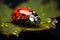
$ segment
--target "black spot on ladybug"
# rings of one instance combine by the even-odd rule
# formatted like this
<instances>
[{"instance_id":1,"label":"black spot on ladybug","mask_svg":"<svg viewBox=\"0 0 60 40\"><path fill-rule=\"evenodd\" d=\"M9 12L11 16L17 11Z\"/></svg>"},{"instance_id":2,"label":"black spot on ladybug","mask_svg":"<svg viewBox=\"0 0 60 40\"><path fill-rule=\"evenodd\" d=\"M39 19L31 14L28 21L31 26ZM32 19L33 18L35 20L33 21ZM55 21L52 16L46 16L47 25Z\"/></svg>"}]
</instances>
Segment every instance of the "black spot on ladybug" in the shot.
<instances>
[{"instance_id":1,"label":"black spot on ladybug","mask_svg":"<svg viewBox=\"0 0 60 40\"><path fill-rule=\"evenodd\" d=\"M18 11L19 12L21 9L18 10Z\"/></svg>"},{"instance_id":2,"label":"black spot on ladybug","mask_svg":"<svg viewBox=\"0 0 60 40\"><path fill-rule=\"evenodd\" d=\"M34 11L29 11L32 12Z\"/></svg>"},{"instance_id":3,"label":"black spot on ladybug","mask_svg":"<svg viewBox=\"0 0 60 40\"><path fill-rule=\"evenodd\" d=\"M16 16L16 13L13 15Z\"/></svg>"},{"instance_id":4,"label":"black spot on ladybug","mask_svg":"<svg viewBox=\"0 0 60 40\"><path fill-rule=\"evenodd\" d=\"M21 15L25 16L27 15L23 14Z\"/></svg>"}]
</instances>

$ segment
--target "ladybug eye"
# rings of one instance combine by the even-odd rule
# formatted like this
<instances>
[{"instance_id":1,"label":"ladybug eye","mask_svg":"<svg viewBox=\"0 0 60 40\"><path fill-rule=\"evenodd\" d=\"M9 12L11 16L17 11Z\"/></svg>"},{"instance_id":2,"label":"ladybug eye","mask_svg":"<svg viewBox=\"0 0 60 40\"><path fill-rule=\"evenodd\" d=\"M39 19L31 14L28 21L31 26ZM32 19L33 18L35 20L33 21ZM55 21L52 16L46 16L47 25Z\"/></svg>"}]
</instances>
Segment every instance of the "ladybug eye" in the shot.
<instances>
[{"instance_id":1,"label":"ladybug eye","mask_svg":"<svg viewBox=\"0 0 60 40\"><path fill-rule=\"evenodd\" d=\"M16 13L13 15L16 16Z\"/></svg>"}]
</instances>

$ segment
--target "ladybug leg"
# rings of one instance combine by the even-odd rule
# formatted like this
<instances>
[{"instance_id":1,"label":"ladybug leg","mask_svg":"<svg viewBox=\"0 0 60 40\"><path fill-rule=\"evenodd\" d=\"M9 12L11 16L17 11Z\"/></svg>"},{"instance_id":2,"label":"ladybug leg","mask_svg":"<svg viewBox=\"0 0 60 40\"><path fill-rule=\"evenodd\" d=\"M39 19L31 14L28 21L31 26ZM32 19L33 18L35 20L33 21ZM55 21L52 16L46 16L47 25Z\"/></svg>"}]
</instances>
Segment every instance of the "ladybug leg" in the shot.
<instances>
[{"instance_id":1,"label":"ladybug leg","mask_svg":"<svg viewBox=\"0 0 60 40\"><path fill-rule=\"evenodd\" d=\"M25 26L29 26L29 19L25 19Z\"/></svg>"},{"instance_id":2,"label":"ladybug leg","mask_svg":"<svg viewBox=\"0 0 60 40\"><path fill-rule=\"evenodd\" d=\"M21 20L20 23L21 26L27 26L27 21L25 20Z\"/></svg>"},{"instance_id":3,"label":"ladybug leg","mask_svg":"<svg viewBox=\"0 0 60 40\"><path fill-rule=\"evenodd\" d=\"M21 26L22 25L22 21L21 20L19 25Z\"/></svg>"}]
</instances>

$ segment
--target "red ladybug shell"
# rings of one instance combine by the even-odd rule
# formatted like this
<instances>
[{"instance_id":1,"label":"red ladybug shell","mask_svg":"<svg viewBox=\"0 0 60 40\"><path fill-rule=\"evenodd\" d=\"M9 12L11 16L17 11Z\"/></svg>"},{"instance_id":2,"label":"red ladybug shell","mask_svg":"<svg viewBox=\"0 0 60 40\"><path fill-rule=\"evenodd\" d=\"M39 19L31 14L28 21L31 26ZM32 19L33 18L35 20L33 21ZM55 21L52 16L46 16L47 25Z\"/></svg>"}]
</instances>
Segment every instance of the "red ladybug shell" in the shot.
<instances>
[{"instance_id":1,"label":"red ladybug shell","mask_svg":"<svg viewBox=\"0 0 60 40\"><path fill-rule=\"evenodd\" d=\"M11 16L12 20L23 20L29 18L31 12L29 11L32 9L28 8L22 7L24 8L17 8L13 11Z\"/></svg>"}]
</instances>

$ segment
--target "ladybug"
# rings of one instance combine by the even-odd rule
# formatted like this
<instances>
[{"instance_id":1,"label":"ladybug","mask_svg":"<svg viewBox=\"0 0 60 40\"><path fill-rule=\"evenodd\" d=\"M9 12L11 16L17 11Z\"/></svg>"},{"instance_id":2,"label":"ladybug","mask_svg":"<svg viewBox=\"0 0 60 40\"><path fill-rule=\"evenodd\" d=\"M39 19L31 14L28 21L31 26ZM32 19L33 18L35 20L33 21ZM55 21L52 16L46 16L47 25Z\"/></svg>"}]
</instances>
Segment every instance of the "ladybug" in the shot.
<instances>
[{"instance_id":1,"label":"ladybug","mask_svg":"<svg viewBox=\"0 0 60 40\"><path fill-rule=\"evenodd\" d=\"M40 19L41 20L38 16L36 12L31 10L30 8L23 7L21 8L17 8L14 10L13 11L11 17L12 20L15 21L23 21L27 20L27 21L36 23L40 23Z\"/></svg>"}]
</instances>

